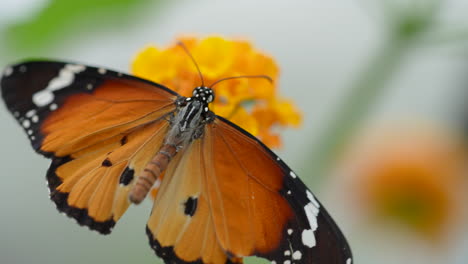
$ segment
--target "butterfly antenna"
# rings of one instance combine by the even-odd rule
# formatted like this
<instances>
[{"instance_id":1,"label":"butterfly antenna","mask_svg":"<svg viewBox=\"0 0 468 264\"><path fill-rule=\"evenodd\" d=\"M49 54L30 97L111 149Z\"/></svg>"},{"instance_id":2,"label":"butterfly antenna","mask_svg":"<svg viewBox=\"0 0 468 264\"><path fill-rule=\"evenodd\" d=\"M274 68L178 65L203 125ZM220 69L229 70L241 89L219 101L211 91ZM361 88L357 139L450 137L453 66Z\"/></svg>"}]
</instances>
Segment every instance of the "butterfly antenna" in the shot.
<instances>
[{"instance_id":1,"label":"butterfly antenna","mask_svg":"<svg viewBox=\"0 0 468 264\"><path fill-rule=\"evenodd\" d=\"M182 41L178 41L177 44L178 45L182 47L185 52L190 58L195 66L199 74L199 75L201 82L201 86L204 86L204 79L200 69L196 61L186 46Z\"/></svg>"},{"instance_id":2,"label":"butterfly antenna","mask_svg":"<svg viewBox=\"0 0 468 264\"><path fill-rule=\"evenodd\" d=\"M242 75L240 76L234 76L223 78L219 80L216 81L209 86L209 88L211 88L217 84L223 81L234 79L245 78L260 78L268 80L270 83L274 83L273 82L272 78L266 75Z\"/></svg>"}]
</instances>

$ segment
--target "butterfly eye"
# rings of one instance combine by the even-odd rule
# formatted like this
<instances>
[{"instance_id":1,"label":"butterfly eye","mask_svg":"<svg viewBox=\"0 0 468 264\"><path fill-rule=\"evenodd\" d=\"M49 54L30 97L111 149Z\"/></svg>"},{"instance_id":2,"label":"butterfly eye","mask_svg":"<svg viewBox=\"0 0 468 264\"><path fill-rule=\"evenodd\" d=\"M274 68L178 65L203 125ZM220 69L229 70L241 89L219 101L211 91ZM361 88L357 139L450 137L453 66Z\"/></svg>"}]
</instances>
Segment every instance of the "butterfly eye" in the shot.
<instances>
[{"instance_id":1,"label":"butterfly eye","mask_svg":"<svg viewBox=\"0 0 468 264\"><path fill-rule=\"evenodd\" d=\"M211 94L210 94L207 99L207 103L209 103L213 101L214 100L214 96Z\"/></svg>"}]
</instances>

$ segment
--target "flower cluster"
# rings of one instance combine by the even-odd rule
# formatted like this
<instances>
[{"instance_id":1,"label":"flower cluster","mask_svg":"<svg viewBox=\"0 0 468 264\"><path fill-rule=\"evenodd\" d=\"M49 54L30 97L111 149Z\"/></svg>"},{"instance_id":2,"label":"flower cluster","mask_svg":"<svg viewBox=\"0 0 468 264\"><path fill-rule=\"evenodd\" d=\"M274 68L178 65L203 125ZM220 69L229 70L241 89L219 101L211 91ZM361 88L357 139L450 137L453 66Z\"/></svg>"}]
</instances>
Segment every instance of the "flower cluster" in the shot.
<instances>
[{"instance_id":1,"label":"flower cluster","mask_svg":"<svg viewBox=\"0 0 468 264\"><path fill-rule=\"evenodd\" d=\"M353 193L357 195L358 201L354 202L364 208L367 216L382 223L397 223L431 240L440 240L451 231L457 221L463 218L463 203L466 198L464 194L467 182L464 177L466 157L466 152L460 139L456 136L446 131L440 131L430 126L412 126L388 127L366 134L365 138L354 143L342 169L352 178Z\"/></svg>"},{"instance_id":2,"label":"flower cluster","mask_svg":"<svg viewBox=\"0 0 468 264\"><path fill-rule=\"evenodd\" d=\"M242 40L230 40L217 36L211 36L201 39L190 37L178 38L191 53L199 67L207 86L223 78L236 76L251 75L266 75L273 79L272 83L265 79L259 78L242 78L223 81L214 86L215 100L210 107L215 113L228 119L245 129L271 147L281 147L281 141L277 128L292 126L298 126L301 122L301 114L291 101L278 96L277 82L279 70L273 59L269 56L254 49L248 41ZM184 96L191 96L193 88L201 85L198 71L188 55L181 46L175 43L165 48L149 46L138 53L132 65L132 74L162 84Z\"/></svg>"}]
</instances>

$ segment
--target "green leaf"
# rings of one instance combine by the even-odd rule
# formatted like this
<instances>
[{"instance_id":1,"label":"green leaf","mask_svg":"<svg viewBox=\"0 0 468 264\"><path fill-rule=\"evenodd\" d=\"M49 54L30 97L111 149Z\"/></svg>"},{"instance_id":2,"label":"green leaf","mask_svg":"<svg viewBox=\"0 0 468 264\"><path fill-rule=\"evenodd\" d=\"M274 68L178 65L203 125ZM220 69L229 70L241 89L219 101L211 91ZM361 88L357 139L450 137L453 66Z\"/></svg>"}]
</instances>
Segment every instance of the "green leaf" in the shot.
<instances>
[{"instance_id":1,"label":"green leaf","mask_svg":"<svg viewBox=\"0 0 468 264\"><path fill-rule=\"evenodd\" d=\"M81 0L77 1L61 0L52 0L38 13L25 21L10 25L3 34L6 41L6 47L9 52L24 53L39 52L44 49L59 45L64 39L95 30L101 30L107 27L113 27L120 26L134 19L137 15L135 11L142 10L138 8L150 3L154 3L155 1L143 0ZM155 2L162 2L162 0L159 0Z\"/></svg>"}]
</instances>

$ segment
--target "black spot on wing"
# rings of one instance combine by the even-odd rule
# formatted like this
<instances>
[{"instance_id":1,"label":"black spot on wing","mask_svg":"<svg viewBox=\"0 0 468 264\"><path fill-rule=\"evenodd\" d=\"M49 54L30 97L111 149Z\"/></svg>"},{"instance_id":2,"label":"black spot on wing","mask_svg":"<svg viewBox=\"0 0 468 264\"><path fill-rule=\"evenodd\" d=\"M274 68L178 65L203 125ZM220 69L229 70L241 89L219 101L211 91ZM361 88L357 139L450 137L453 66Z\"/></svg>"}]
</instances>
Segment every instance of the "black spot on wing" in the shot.
<instances>
[{"instance_id":1,"label":"black spot on wing","mask_svg":"<svg viewBox=\"0 0 468 264\"><path fill-rule=\"evenodd\" d=\"M185 215L187 215L191 217L195 214L197 208L197 204L198 200L196 197L189 197L185 203L184 204L184 211Z\"/></svg>"},{"instance_id":2,"label":"black spot on wing","mask_svg":"<svg viewBox=\"0 0 468 264\"><path fill-rule=\"evenodd\" d=\"M67 201L69 194L67 193L58 192L57 188L62 182L55 172L57 168L66 163L72 160L70 157L66 157L60 158L54 158L50 167L47 173L47 178L50 191L50 196L51 200L55 203L58 210L59 211L64 213L68 216L76 220L78 224L84 226L88 226L89 229L97 231L102 234L109 234L114 226L116 222L111 219L103 222L99 222L94 220L88 215L88 211L84 209L77 208L69 205Z\"/></svg>"},{"instance_id":3,"label":"black spot on wing","mask_svg":"<svg viewBox=\"0 0 468 264\"><path fill-rule=\"evenodd\" d=\"M126 144L128 141L128 140L127 136L125 136L121 138L120 143L122 146Z\"/></svg>"},{"instance_id":4,"label":"black spot on wing","mask_svg":"<svg viewBox=\"0 0 468 264\"><path fill-rule=\"evenodd\" d=\"M111 167L113 165L111 161L107 158L102 162L102 166L107 167Z\"/></svg>"},{"instance_id":5,"label":"black spot on wing","mask_svg":"<svg viewBox=\"0 0 468 264\"><path fill-rule=\"evenodd\" d=\"M130 167L126 167L123 173L120 178L119 183L125 185L123 186L127 186L134 178L134 170L129 168Z\"/></svg>"}]
</instances>

